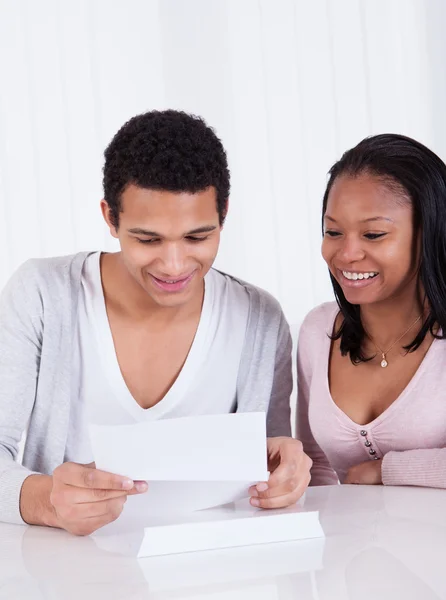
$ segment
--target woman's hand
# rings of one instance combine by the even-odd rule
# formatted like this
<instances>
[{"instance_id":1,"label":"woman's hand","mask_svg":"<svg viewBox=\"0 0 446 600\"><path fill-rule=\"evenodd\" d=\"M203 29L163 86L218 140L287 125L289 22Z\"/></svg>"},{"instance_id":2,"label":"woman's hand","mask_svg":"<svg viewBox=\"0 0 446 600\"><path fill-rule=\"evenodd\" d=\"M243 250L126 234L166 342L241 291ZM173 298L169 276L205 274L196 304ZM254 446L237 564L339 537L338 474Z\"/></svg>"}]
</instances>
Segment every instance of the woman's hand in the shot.
<instances>
[{"instance_id":1,"label":"woman's hand","mask_svg":"<svg viewBox=\"0 0 446 600\"><path fill-rule=\"evenodd\" d=\"M375 485L382 484L382 473L381 475L382 458L377 460L369 460L354 466L350 468L343 483L348 484Z\"/></svg>"}]
</instances>

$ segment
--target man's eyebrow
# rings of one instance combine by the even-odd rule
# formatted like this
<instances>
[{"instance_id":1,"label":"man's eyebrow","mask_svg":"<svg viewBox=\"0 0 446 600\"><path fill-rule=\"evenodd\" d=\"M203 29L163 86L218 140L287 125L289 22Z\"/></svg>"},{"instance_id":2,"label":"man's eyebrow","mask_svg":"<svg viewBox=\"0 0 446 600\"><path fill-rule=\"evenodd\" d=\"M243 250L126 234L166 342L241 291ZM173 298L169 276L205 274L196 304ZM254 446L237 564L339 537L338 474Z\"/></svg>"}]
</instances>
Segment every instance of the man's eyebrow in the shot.
<instances>
[{"instance_id":1,"label":"man's eyebrow","mask_svg":"<svg viewBox=\"0 0 446 600\"><path fill-rule=\"evenodd\" d=\"M188 232L186 235L192 235L204 233L209 233L216 230L216 226L204 226L199 228L198 228Z\"/></svg>"},{"instance_id":2,"label":"man's eyebrow","mask_svg":"<svg viewBox=\"0 0 446 600\"><path fill-rule=\"evenodd\" d=\"M162 239L163 235L154 231L147 230L143 228L129 228L128 232L133 234L154 237L158 237ZM193 235L205 233L209 233L216 230L216 226L202 226L204 227L197 228L186 233L183 235Z\"/></svg>"},{"instance_id":3,"label":"man's eyebrow","mask_svg":"<svg viewBox=\"0 0 446 600\"><path fill-rule=\"evenodd\" d=\"M127 230L129 231L127 232L139 235L143 235L157 237L162 237L161 235L156 232L143 229L144 228L131 228Z\"/></svg>"}]
</instances>

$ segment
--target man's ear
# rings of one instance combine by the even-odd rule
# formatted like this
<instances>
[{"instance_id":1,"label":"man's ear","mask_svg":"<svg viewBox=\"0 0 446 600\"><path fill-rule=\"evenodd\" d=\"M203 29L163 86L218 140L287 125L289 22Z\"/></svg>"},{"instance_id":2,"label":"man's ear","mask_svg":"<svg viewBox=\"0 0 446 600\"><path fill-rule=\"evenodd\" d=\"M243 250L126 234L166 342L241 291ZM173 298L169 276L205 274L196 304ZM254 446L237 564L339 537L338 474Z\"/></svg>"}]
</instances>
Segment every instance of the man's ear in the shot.
<instances>
[{"instance_id":1,"label":"man's ear","mask_svg":"<svg viewBox=\"0 0 446 600\"><path fill-rule=\"evenodd\" d=\"M109 228L111 234L114 238L118 238L118 234L117 229L113 223L111 215L111 210L108 204L105 200L106 199L101 199L100 205L102 214L104 219L106 223Z\"/></svg>"}]
</instances>

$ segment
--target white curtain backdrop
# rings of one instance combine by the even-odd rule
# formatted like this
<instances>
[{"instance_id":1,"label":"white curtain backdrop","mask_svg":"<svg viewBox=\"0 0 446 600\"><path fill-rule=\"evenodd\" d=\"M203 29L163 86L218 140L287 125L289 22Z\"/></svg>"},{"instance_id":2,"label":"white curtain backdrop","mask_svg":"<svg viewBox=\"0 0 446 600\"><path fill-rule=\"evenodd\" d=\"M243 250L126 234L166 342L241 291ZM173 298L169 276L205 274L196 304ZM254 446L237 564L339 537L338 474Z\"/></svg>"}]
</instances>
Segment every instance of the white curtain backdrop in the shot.
<instances>
[{"instance_id":1,"label":"white curtain backdrop","mask_svg":"<svg viewBox=\"0 0 446 600\"><path fill-rule=\"evenodd\" d=\"M230 209L217 266L269 290L280 300L291 324L298 324L313 306L332 297L326 269L320 257L320 207L327 171L335 159L366 135L381 132L401 132L419 139L446 157L446 81L444 72L446 8L440 0L0 0L0 288L16 267L29 257L59 255L85 249L115 249L100 216L102 152L116 130L132 115L154 108L178 108L201 115L216 129L227 149L232 173Z\"/></svg>"}]
</instances>

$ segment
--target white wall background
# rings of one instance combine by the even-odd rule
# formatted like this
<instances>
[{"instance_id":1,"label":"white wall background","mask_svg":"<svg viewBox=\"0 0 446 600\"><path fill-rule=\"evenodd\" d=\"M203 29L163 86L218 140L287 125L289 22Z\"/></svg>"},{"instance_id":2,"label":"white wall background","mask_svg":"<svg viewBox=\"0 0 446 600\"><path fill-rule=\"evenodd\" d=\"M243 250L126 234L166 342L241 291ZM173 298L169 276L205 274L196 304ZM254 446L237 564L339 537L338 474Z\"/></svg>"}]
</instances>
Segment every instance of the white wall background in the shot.
<instances>
[{"instance_id":1,"label":"white wall background","mask_svg":"<svg viewBox=\"0 0 446 600\"><path fill-rule=\"evenodd\" d=\"M57 255L85 249L114 249L100 216L102 152L116 130L132 115L154 108L179 108L204 116L216 129L228 151L233 180L230 210L217 266L270 290L282 303L290 323L297 324L312 306L332 297L328 277L320 256L320 206L328 168L343 152L368 134L390 131L412 135L446 157L446 80L444 71L446 8L440 0L0 0L0 288L18 265L28 257Z\"/></svg>"}]
</instances>

